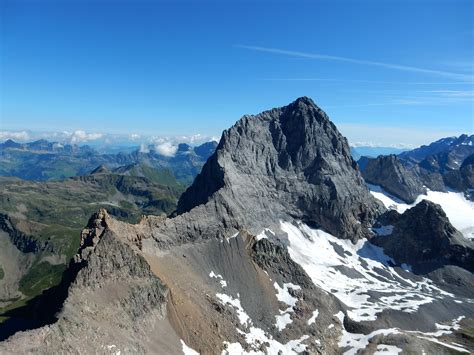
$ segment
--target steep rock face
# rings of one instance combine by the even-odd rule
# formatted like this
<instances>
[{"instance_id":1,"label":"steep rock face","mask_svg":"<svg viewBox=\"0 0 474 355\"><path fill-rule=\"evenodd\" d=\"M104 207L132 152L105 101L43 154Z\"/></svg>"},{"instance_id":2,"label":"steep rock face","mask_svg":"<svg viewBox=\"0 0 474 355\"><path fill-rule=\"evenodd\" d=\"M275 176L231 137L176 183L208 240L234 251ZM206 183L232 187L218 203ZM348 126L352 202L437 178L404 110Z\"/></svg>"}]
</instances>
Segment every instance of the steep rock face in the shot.
<instances>
[{"instance_id":1,"label":"steep rock face","mask_svg":"<svg viewBox=\"0 0 474 355\"><path fill-rule=\"evenodd\" d=\"M384 248L385 253L391 257L399 264L405 263L413 266L415 271L425 272L430 271L445 265L456 265L472 272L474 271L474 243L466 239L452 226L441 207L427 200L423 200L414 207L408 210L403 215L393 216L397 213L391 212L384 222L392 224L393 230L390 235L373 237L371 242Z\"/></svg>"},{"instance_id":2,"label":"steep rock face","mask_svg":"<svg viewBox=\"0 0 474 355\"><path fill-rule=\"evenodd\" d=\"M245 116L224 133L215 153L210 158L193 184L182 196L178 204L177 214L183 214L204 203L211 210L219 209L216 204L227 206L223 221L230 215L237 228L241 226L252 227L264 220L275 221L288 215L324 229L339 237L355 239L365 234L365 229L380 210L380 206L368 193L356 164L351 157L347 142L327 116L311 99L303 97L285 107L269 110L255 116Z\"/></svg>"},{"instance_id":3,"label":"steep rock face","mask_svg":"<svg viewBox=\"0 0 474 355\"><path fill-rule=\"evenodd\" d=\"M373 184L382 186L386 191L396 196L409 203L414 202L417 196L426 192L420 177L416 172L405 167L403 163L394 155L387 156L380 156L375 159L368 160L363 171L363 175L366 181Z\"/></svg>"},{"instance_id":4,"label":"steep rock face","mask_svg":"<svg viewBox=\"0 0 474 355\"><path fill-rule=\"evenodd\" d=\"M472 199L472 191L474 188L474 153L464 160L459 170L450 171L446 173L444 177L446 184L455 189L461 191L466 191L466 195Z\"/></svg>"}]
</instances>

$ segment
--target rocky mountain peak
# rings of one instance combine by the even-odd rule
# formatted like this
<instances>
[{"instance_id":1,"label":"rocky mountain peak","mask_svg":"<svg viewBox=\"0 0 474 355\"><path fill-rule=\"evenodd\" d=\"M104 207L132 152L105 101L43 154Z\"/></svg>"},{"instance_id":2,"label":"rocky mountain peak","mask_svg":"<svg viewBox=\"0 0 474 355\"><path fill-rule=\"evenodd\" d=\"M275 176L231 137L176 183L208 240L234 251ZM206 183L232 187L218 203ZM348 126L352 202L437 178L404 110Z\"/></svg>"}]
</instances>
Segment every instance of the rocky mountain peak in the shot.
<instances>
[{"instance_id":1,"label":"rocky mountain peak","mask_svg":"<svg viewBox=\"0 0 474 355\"><path fill-rule=\"evenodd\" d=\"M178 204L177 214L183 214L198 206L205 205L214 210L222 205L226 206L225 215L219 216L220 220L230 219L235 226L248 227L254 225L261 225L262 221L274 222L282 219L295 218L320 227L343 238L357 238L381 208L368 192L355 162L351 157L348 143L328 117L310 98L302 97L286 106L269 110L256 115L245 115L232 127L224 132L215 153L211 156L192 185L182 196Z\"/></svg>"},{"instance_id":2,"label":"rocky mountain peak","mask_svg":"<svg viewBox=\"0 0 474 355\"><path fill-rule=\"evenodd\" d=\"M91 216L86 227L82 230L81 234L81 238L80 245L78 252L73 259L75 263L79 263L86 259L89 255L94 249L98 243L107 225L107 219L110 218L106 209L101 208L95 213Z\"/></svg>"},{"instance_id":3,"label":"rocky mountain peak","mask_svg":"<svg viewBox=\"0 0 474 355\"><path fill-rule=\"evenodd\" d=\"M444 265L455 265L460 266L472 272L474 267L474 255L472 251L474 246L471 241L464 238L459 231L454 228L440 205L427 200L423 200L403 214L391 219L393 231L390 235L373 238L372 242L382 247L387 254L394 258L397 263L405 263L413 266L416 271L426 272Z\"/></svg>"}]
</instances>

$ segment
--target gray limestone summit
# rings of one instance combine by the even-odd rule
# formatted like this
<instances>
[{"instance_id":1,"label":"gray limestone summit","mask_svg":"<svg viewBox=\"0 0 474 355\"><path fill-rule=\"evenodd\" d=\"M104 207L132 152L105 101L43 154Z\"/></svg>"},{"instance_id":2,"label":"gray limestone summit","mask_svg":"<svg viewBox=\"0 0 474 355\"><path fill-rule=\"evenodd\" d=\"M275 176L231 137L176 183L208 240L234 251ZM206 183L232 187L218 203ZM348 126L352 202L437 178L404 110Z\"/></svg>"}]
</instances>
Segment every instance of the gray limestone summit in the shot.
<instances>
[{"instance_id":1,"label":"gray limestone summit","mask_svg":"<svg viewBox=\"0 0 474 355\"><path fill-rule=\"evenodd\" d=\"M355 162L351 157L348 143L328 117L310 98L302 97L287 106L266 111L257 115L246 115L232 127L224 132L217 148L193 183L178 201L177 214L183 214L202 204L214 211L223 205L227 208L222 216L224 224L232 225L237 229L259 227L262 221L273 222L290 216L311 225L320 227L341 238L355 240L359 237L367 235L367 229L380 209L378 202L369 194Z\"/></svg>"}]
</instances>

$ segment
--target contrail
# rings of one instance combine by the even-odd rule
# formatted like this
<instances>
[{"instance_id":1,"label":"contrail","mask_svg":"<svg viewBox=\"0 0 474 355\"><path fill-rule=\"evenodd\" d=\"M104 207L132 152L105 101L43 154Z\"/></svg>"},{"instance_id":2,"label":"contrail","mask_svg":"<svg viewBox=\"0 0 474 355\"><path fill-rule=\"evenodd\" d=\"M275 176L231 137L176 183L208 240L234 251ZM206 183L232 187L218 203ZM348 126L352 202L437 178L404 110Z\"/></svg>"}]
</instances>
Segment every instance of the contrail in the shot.
<instances>
[{"instance_id":1,"label":"contrail","mask_svg":"<svg viewBox=\"0 0 474 355\"><path fill-rule=\"evenodd\" d=\"M302 52L257 46L243 45L235 45L235 47L251 50L297 57L322 60L336 61L356 64L374 66L403 71L413 72L434 75L450 78L455 80L470 81L474 81L474 75L469 75L443 71L394 64L366 60L362 60L344 57Z\"/></svg>"}]
</instances>

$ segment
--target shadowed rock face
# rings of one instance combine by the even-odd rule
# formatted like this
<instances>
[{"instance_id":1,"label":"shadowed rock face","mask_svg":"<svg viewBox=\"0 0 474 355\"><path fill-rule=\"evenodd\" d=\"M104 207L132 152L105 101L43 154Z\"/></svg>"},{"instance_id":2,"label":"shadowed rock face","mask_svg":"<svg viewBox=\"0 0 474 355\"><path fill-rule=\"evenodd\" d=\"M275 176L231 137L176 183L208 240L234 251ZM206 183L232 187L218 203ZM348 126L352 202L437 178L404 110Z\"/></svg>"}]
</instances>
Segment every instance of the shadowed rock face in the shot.
<instances>
[{"instance_id":1,"label":"shadowed rock face","mask_svg":"<svg viewBox=\"0 0 474 355\"><path fill-rule=\"evenodd\" d=\"M474 271L474 244L470 241L465 239L451 224L440 206L424 199L418 204L397 217L392 214L390 218L393 225L393 232L387 236L380 236L373 238L371 242L384 248L385 253L390 256L399 264L405 263L413 266L415 271L427 272L445 265L456 265L472 272Z\"/></svg>"},{"instance_id":2,"label":"shadowed rock face","mask_svg":"<svg viewBox=\"0 0 474 355\"><path fill-rule=\"evenodd\" d=\"M472 200L474 199L474 195L472 191L474 188L474 153L464 160L459 170L454 170L447 172L444 176L447 185L457 190L462 191L466 191L466 196Z\"/></svg>"},{"instance_id":3,"label":"shadowed rock face","mask_svg":"<svg viewBox=\"0 0 474 355\"><path fill-rule=\"evenodd\" d=\"M379 212L381 208L368 192L355 162L351 157L348 143L327 116L311 99L303 97L285 107L269 110L255 116L245 116L231 128L225 131L215 153L210 158L193 184L182 196L178 204L177 214L183 214L200 205L227 204L226 213L222 217L224 224L230 215L237 226L252 227L264 221L275 221L288 215L312 225L318 226L341 238L355 239L366 234L366 228ZM218 208L208 207L214 211Z\"/></svg>"},{"instance_id":4,"label":"shadowed rock face","mask_svg":"<svg viewBox=\"0 0 474 355\"><path fill-rule=\"evenodd\" d=\"M382 186L386 191L396 196L409 203L414 202L417 196L427 192L418 174L413 170L408 169L395 155L391 155L387 156L380 156L375 159L369 159L363 172L364 179L369 183Z\"/></svg>"}]
</instances>

